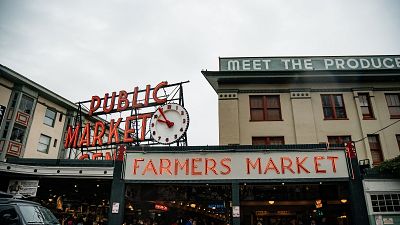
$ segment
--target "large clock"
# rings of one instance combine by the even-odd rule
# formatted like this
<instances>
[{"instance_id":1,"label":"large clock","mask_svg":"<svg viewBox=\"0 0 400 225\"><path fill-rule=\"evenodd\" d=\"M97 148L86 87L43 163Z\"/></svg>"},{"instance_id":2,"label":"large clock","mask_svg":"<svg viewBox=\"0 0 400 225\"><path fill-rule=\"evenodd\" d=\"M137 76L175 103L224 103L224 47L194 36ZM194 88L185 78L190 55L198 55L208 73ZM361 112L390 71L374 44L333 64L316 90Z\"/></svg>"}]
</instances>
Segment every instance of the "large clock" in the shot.
<instances>
[{"instance_id":1,"label":"large clock","mask_svg":"<svg viewBox=\"0 0 400 225\"><path fill-rule=\"evenodd\" d=\"M160 107L153 113L150 124L150 130L152 138L157 142L163 144L169 144L173 143L177 141L184 135L188 128L189 124L189 117L186 109L180 105L174 103L170 103Z\"/></svg>"}]
</instances>

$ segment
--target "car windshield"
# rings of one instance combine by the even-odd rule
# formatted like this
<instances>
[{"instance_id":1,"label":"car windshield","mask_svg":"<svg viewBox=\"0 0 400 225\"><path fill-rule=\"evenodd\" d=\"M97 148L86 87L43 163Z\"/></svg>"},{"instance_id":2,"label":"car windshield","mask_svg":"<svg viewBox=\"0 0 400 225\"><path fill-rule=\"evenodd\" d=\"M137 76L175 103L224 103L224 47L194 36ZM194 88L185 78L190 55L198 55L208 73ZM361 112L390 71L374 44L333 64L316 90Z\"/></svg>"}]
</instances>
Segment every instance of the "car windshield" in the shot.
<instances>
[{"instance_id":1,"label":"car windshield","mask_svg":"<svg viewBox=\"0 0 400 225\"><path fill-rule=\"evenodd\" d=\"M31 205L21 205L20 208L23 217L25 221L29 224L59 224L58 220L55 217L49 210L43 207Z\"/></svg>"}]
</instances>

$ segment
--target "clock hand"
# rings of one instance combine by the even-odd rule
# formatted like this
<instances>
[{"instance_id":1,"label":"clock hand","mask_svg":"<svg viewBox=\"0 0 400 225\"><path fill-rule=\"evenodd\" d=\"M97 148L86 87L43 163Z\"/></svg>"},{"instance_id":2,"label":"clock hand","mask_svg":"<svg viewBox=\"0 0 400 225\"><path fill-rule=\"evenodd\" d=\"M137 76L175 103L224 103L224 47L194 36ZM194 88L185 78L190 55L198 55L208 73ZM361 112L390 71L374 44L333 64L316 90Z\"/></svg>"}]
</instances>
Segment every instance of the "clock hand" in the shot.
<instances>
[{"instance_id":1,"label":"clock hand","mask_svg":"<svg viewBox=\"0 0 400 225\"><path fill-rule=\"evenodd\" d=\"M157 121L163 122L167 124L168 128L172 128L170 127L174 126L174 123L167 119L162 108L159 108L160 114L164 117L165 121L164 120L160 120L160 119Z\"/></svg>"}]
</instances>

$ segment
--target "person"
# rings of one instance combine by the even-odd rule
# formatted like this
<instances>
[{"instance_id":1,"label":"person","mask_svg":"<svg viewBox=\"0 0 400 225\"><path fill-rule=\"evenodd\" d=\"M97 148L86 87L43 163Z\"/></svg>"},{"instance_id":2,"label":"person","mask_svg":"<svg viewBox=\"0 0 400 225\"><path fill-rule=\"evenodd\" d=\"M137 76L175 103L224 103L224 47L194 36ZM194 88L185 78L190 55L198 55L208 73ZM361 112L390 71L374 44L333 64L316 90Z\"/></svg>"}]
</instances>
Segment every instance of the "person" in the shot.
<instances>
[{"instance_id":1,"label":"person","mask_svg":"<svg viewBox=\"0 0 400 225\"><path fill-rule=\"evenodd\" d=\"M317 225L316 221L317 220L313 219L310 221L310 225Z\"/></svg>"},{"instance_id":2,"label":"person","mask_svg":"<svg viewBox=\"0 0 400 225\"><path fill-rule=\"evenodd\" d=\"M193 219L191 218L190 217L185 225L193 225Z\"/></svg>"}]
</instances>

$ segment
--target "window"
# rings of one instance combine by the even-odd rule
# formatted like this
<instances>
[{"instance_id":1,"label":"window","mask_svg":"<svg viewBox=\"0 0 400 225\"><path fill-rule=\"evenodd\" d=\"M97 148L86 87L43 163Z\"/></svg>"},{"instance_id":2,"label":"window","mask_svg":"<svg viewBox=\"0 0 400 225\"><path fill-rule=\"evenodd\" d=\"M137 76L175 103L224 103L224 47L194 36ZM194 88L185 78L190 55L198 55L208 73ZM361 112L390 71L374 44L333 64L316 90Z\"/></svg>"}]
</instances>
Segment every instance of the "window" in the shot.
<instances>
[{"instance_id":1,"label":"window","mask_svg":"<svg viewBox=\"0 0 400 225\"><path fill-rule=\"evenodd\" d=\"M252 145L284 145L284 137L282 136L278 136L274 137L252 137Z\"/></svg>"},{"instance_id":2,"label":"window","mask_svg":"<svg viewBox=\"0 0 400 225\"><path fill-rule=\"evenodd\" d=\"M19 110L24 112L28 114L31 114L33 107L33 105L34 99L29 97L25 95L23 95L19 105Z\"/></svg>"},{"instance_id":3,"label":"window","mask_svg":"<svg viewBox=\"0 0 400 225\"><path fill-rule=\"evenodd\" d=\"M400 94L387 94L385 95L389 111L390 117L391 118L400 118Z\"/></svg>"},{"instance_id":4,"label":"window","mask_svg":"<svg viewBox=\"0 0 400 225\"><path fill-rule=\"evenodd\" d=\"M267 95L265 96L250 96L250 107L251 121L275 121L282 120L281 115L281 111L279 95Z\"/></svg>"},{"instance_id":5,"label":"window","mask_svg":"<svg viewBox=\"0 0 400 225\"><path fill-rule=\"evenodd\" d=\"M372 157L373 165L375 165L379 164L383 161L383 157L380 143L379 139L379 135L367 135L369 143L371 153Z\"/></svg>"},{"instance_id":6,"label":"window","mask_svg":"<svg viewBox=\"0 0 400 225\"><path fill-rule=\"evenodd\" d=\"M351 141L351 136L328 136L328 143L331 144L343 144Z\"/></svg>"},{"instance_id":7,"label":"window","mask_svg":"<svg viewBox=\"0 0 400 225\"><path fill-rule=\"evenodd\" d=\"M327 119L346 119L347 117L343 100L343 96L339 94L332 94L328 95L321 95L323 108L324 118Z\"/></svg>"},{"instance_id":8,"label":"window","mask_svg":"<svg viewBox=\"0 0 400 225\"><path fill-rule=\"evenodd\" d=\"M372 108L371 103L370 97L368 93L360 93L358 96L360 104L362 115L364 120L365 119L374 119L374 116Z\"/></svg>"},{"instance_id":9,"label":"window","mask_svg":"<svg viewBox=\"0 0 400 225\"><path fill-rule=\"evenodd\" d=\"M396 137L399 148L400 151L400 134L397 134Z\"/></svg>"},{"instance_id":10,"label":"window","mask_svg":"<svg viewBox=\"0 0 400 225\"><path fill-rule=\"evenodd\" d=\"M25 132L25 128L21 127L17 125L15 125L12 130L12 131L11 135L10 140L15 141L21 143L23 142Z\"/></svg>"},{"instance_id":11,"label":"window","mask_svg":"<svg viewBox=\"0 0 400 225\"><path fill-rule=\"evenodd\" d=\"M56 112L54 110L47 108L44 119L43 123L49 126L53 127L54 125L55 120L56 116Z\"/></svg>"},{"instance_id":12,"label":"window","mask_svg":"<svg viewBox=\"0 0 400 225\"><path fill-rule=\"evenodd\" d=\"M38 147L37 151L44 153L46 153L47 154L49 150L49 146L51 141L51 137L41 134L39 141Z\"/></svg>"},{"instance_id":13,"label":"window","mask_svg":"<svg viewBox=\"0 0 400 225\"><path fill-rule=\"evenodd\" d=\"M373 211L374 212L400 212L400 193L386 193L384 194L371 194L371 200Z\"/></svg>"}]
</instances>

